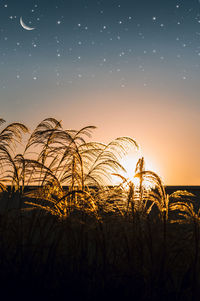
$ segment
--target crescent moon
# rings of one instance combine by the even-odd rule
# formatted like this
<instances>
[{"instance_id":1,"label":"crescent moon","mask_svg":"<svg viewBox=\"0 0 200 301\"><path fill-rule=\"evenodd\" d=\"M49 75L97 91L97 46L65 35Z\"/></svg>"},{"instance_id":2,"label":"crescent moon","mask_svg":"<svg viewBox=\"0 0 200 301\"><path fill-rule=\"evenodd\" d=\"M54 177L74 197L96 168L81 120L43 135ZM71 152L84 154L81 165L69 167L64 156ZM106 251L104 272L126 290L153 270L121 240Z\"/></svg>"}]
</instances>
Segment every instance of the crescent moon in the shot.
<instances>
[{"instance_id":1,"label":"crescent moon","mask_svg":"<svg viewBox=\"0 0 200 301\"><path fill-rule=\"evenodd\" d=\"M36 28L32 28L28 26L23 22L22 17L20 17L20 23L22 27L26 30L30 30L28 31L33 30Z\"/></svg>"}]
</instances>

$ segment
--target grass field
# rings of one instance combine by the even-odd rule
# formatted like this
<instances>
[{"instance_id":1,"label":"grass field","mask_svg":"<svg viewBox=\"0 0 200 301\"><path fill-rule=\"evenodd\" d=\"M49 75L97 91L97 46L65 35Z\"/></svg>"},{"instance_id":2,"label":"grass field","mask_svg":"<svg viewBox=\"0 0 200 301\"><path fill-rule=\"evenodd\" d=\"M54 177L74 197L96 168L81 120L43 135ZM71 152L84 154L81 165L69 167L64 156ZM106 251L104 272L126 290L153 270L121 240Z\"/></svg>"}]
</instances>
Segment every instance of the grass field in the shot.
<instances>
[{"instance_id":1,"label":"grass field","mask_svg":"<svg viewBox=\"0 0 200 301\"><path fill-rule=\"evenodd\" d=\"M120 173L123 169L118 160L132 147L137 148L137 143L129 137L118 138L107 145L90 141L90 133L93 127L87 127L78 131L63 129L60 122L51 117L42 121L33 132L29 134L23 153L16 154L16 146L28 131L26 126L16 123L4 127L0 135L1 190L0 197L0 289L9 296L24 298L38 298L61 297L64 293L66 300L70 295L79 300L99 300L119 297L127 300L131 298L137 300L199 300L200 286L200 256L199 247L200 233L199 188L193 187L165 187L158 175L151 171L145 171L144 158L140 158L134 169L136 182L126 178ZM120 184L115 186L106 185L113 173L121 179ZM5 124L3 118L0 123ZM147 181L151 184L146 186Z\"/></svg>"}]
</instances>

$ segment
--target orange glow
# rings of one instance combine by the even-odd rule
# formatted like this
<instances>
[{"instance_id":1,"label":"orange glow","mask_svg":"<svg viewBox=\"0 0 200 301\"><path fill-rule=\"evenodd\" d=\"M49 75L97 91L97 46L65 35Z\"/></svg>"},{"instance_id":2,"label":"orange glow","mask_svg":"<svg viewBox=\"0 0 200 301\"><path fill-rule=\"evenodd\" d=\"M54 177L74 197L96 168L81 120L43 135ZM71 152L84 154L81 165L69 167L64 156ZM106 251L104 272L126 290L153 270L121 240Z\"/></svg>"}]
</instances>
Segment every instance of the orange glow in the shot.
<instances>
[{"instance_id":1,"label":"orange glow","mask_svg":"<svg viewBox=\"0 0 200 301\"><path fill-rule=\"evenodd\" d=\"M198 110L194 111L193 106L187 107L188 95L184 94L181 89L175 90L160 90L158 86L140 90L134 85L130 88L118 90L111 86L106 86L102 87L93 85L87 89L83 87L75 90L61 90L59 95L55 95L53 90L47 89L48 93L41 96L43 100L38 108L36 121L29 118L32 116L32 107L27 106L26 112L15 112L24 123L30 125L30 128L34 128L37 122L48 116L53 116L59 120L63 120L63 127L77 129L89 125L94 125L98 127L92 134L92 140L108 143L117 137L127 136L136 140L141 146L146 164L146 168L156 172L163 180L165 185L199 185L200 181L199 171L200 167L199 153L200 145L199 134L197 130L199 122L199 114ZM26 116L22 118L22 113ZM136 157L135 152L132 157ZM67 112L66 116L62 113ZM13 121L15 117L11 116ZM116 176L113 182L116 182Z\"/></svg>"},{"instance_id":2,"label":"orange glow","mask_svg":"<svg viewBox=\"0 0 200 301\"><path fill-rule=\"evenodd\" d=\"M122 176L127 179L127 182L131 182L130 181L134 184L135 188L139 187L140 183L140 179L139 177L135 177L135 171L138 160L142 157L140 150L139 152L135 153L130 153L125 156L120 160L120 164L124 167L126 171L121 173ZM154 172L158 174L158 168L154 167L152 163L144 158L145 164L145 170L149 170ZM143 178L142 183L143 187L147 190L149 190L154 187L154 184L149 180L145 178ZM119 184L122 182L121 178L115 177L113 177L113 181L115 185ZM126 185L128 185L124 183L123 187L125 188Z\"/></svg>"}]
</instances>

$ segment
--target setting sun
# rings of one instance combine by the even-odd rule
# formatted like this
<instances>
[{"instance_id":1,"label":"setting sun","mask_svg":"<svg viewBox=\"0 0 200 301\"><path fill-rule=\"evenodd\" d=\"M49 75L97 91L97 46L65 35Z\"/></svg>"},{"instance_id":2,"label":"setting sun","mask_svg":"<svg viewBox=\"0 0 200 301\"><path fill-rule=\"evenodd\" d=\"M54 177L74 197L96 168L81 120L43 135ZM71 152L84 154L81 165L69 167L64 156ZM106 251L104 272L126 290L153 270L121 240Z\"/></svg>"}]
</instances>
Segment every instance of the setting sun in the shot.
<instances>
[{"instance_id":1,"label":"setting sun","mask_svg":"<svg viewBox=\"0 0 200 301\"><path fill-rule=\"evenodd\" d=\"M129 153L123 157L120 161L120 164L124 167L125 171L121 172L121 176L123 176L128 182L132 182L136 188L140 186L140 178L135 176L138 172L136 168L138 161L138 160L142 158L141 152L137 152L133 153ZM143 171L152 171L158 174L159 176L158 168L154 167L152 162L151 162L144 157L144 167ZM149 190L155 186L149 178L143 177L142 182L142 186L147 190ZM113 181L115 185L120 184L122 181L120 177L119 178L115 176L114 175L113 180Z\"/></svg>"}]
</instances>

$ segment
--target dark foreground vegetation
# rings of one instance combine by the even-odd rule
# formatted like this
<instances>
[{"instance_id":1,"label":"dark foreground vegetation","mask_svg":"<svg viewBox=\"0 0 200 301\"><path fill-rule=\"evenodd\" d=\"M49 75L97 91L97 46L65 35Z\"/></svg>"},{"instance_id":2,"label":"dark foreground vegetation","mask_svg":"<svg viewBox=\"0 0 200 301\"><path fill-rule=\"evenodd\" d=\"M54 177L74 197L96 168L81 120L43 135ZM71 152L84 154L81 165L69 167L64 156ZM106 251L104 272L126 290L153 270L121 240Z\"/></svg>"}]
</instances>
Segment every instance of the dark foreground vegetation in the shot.
<instances>
[{"instance_id":1,"label":"dark foreground vegetation","mask_svg":"<svg viewBox=\"0 0 200 301\"><path fill-rule=\"evenodd\" d=\"M25 125L15 123L4 127L0 134L0 165L1 169L0 220L0 289L7 297L34 298L54 298L86 300L107 300L119 297L128 300L199 300L200 286L200 258L199 245L200 233L199 199L186 190L167 194L159 176L150 171L145 171L143 157L138 161L134 177L139 179L138 185L120 175L121 166L118 159L131 147L138 147L135 141L127 137L119 138L107 145L87 140L93 127L87 127L79 131L65 130L57 120L50 118L41 122L28 137L22 154L15 154L15 145L21 141L22 135L29 132ZM115 187L105 185L112 173L122 181ZM154 188L150 189L145 185L146 181L150 182Z\"/></svg>"}]
</instances>

